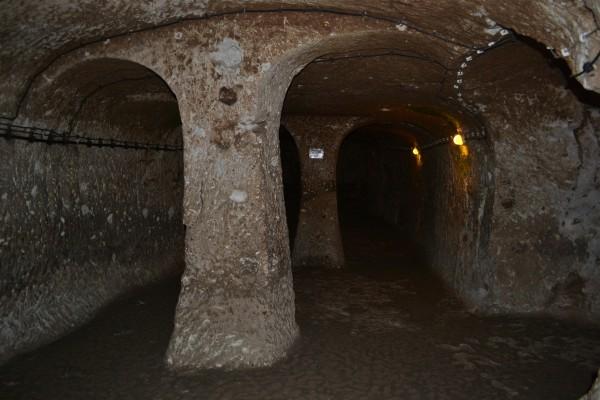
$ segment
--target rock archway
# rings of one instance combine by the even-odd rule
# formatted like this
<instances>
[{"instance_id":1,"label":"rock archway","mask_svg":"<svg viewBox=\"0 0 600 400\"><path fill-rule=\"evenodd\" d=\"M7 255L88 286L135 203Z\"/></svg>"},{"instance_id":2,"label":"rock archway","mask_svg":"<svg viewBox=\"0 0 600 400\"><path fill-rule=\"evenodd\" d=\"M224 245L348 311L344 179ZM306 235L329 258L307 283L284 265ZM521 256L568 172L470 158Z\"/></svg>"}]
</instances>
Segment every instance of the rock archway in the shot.
<instances>
[{"instance_id":1,"label":"rock archway","mask_svg":"<svg viewBox=\"0 0 600 400\"><path fill-rule=\"evenodd\" d=\"M181 124L177 99L159 75L139 63L111 58L100 58L66 66L55 78L33 86L21 106L18 118L11 125L13 136L2 144L3 172L3 253L1 290L4 296L0 308L2 314L0 359L5 359L50 341L88 320L117 296L136 288L179 275L184 268L183 251L184 231L182 222L183 166Z\"/></svg>"},{"instance_id":2,"label":"rock archway","mask_svg":"<svg viewBox=\"0 0 600 400\"><path fill-rule=\"evenodd\" d=\"M437 246L432 260L443 279L472 307L486 311L575 313L592 319L598 316L597 223L593 218L598 192L593 177L597 170L596 107L564 87L569 78L553 62L554 56L566 59L571 72L588 88L598 88L593 63L598 47L593 6L565 7L548 1L515 3L510 10L494 1L445 2L426 2L419 5L328 1L309 8L292 1L283 8L260 3L174 7L156 15L156 8L131 5L132 13L119 13L108 7L105 13L91 13L90 21L104 21L91 30L71 23L78 16L44 5L6 7L7 31L0 53L0 111L11 135L17 126L45 129L48 148L22 152L8 139L2 150L9 160L3 210L11 222L4 225L10 244L20 229L41 215L47 215L39 239L65 251L52 267L90 250L73 245L47 222L73 213L74 191L83 191L71 177L79 167L45 179L48 193L62 190L48 201L57 210L28 209L38 201L41 186L28 179L43 170L44 156L51 171L63 158L70 162L54 145L54 131L65 137L83 131L104 141L90 143L106 150L121 140L137 143L143 135L181 149L177 131L181 129L185 184L182 214L186 229L186 262L173 336L167 357L169 365L183 369L269 365L284 356L298 334L284 212L278 133L281 121L317 121L314 132L327 130L325 118L423 126L440 136L416 140L423 147L451 137L460 126L465 135L486 133L485 140L468 141L469 154L463 157L445 143L422 155L425 166L436 165L429 179L448 193L447 226L466 216L461 226L451 231L431 228ZM177 213L168 211L181 191L161 191L157 200L162 211L151 223L143 206L136 226L148 233L157 255L165 245L160 229L179 235ZM38 284L33 273L23 272L23 248L38 244L36 235L24 237L3 254L9 266L2 274L23 285L8 297L17 298ZM307 187L322 192L317 207L336 201L331 192L332 168L318 169L305 171L313 180ZM343 265L334 224L320 234L324 250L313 262ZM102 204L92 215L88 204L80 204L76 217L98 216L97 226L115 225L117 212ZM19 35L20 14L44 19L58 34L45 37L35 28ZM172 174L162 175L126 168L147 183L168 181L182 163L172 160ZM38 343L66 332L67 323L39 332ZM103 265L118 264L120 252L103 252ZM103 303L93 298L76 325ZM319 241L300 229L297 243ZM322 144L327 154L337 152L330 136ZM55 298L65 293L40 278ZM304 158L314 143L307 139L299 147ZM335 129L338 138L351 128L344 122ZM148 157L139 161L158 166L164 159ZM486 129L468 130L470 118ZM9 344L20 330L8 328ZM100 171L112 165L96 159ZM123 197L139 209L138 198ZM106 301L127 287L105 294ZM45 318L41 308L32 324ZM298 244L297 257L308 253ZM14 325L26 326L19 314ZM5 211L16 202L20 211ZM447 125L449 115L460 123ZM520 34L541 42L542 48ZM110 136L117 131L128 138ZM442 161L430 164L428 156Z\"/></svg>"}]
</instances>

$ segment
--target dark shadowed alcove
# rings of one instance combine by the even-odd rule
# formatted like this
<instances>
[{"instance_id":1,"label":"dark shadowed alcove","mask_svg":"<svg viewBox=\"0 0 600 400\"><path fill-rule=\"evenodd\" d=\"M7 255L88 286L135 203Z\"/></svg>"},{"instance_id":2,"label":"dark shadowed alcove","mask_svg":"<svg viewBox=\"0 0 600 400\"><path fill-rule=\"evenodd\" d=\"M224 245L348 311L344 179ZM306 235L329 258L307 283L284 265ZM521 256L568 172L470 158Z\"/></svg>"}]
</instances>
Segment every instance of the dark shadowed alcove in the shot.
<instances>
[{"instance_id":1,"label":"dark shadowed alcove","mask_svg":"<svg viewBox=\"0 0 600 400\"><path fill-rule=\"evenodd\" d=\"M288 232L291 252L293 252L293 246L296 234L300 209L300 201L302 188L301 186L300 165L298 149L293 138L286 128L282 126L279 132L279 138L281 159L282 171L282 177Z\"/></svg>"}]
</instances>

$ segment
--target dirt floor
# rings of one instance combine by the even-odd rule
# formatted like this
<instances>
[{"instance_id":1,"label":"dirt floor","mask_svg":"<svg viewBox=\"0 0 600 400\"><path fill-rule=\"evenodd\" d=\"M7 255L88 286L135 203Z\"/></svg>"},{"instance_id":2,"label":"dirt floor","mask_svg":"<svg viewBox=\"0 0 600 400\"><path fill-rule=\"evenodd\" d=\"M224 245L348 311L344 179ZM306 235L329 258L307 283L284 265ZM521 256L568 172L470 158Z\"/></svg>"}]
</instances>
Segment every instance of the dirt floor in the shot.
<instances>
[{"instance_id":1,"label":"dirt floor","mask_svg":"<svg viewBox=\"0 0 600 400\"><path fill-rule=\"evenodd\" d=\"M295 271L294 280L297 298L297 320L301 328L301 337L286 359L269 368L234 372L204 371L192 376L177 376L166 371L162 363L172 327L178 284L172 281L144 290L111 306L89 324L57 342L14 360L0 369L0 399L44 399L456 399L576 399L590 388L600 361L600 328L550 319L518 316L485 318L472 315L419 262L414 250L388 228L364 223L347 223L344 234L348 268L342 271L324 271L317 268Z\"/></svg>"}]
</instances>

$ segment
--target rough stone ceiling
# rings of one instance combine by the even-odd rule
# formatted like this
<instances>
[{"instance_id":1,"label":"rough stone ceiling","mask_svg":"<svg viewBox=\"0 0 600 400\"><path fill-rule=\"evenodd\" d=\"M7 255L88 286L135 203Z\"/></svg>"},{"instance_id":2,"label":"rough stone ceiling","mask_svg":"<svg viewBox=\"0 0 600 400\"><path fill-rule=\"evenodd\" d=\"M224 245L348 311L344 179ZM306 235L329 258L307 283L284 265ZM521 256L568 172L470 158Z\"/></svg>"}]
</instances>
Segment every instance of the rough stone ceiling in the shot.
<instances>
[{"instance_id":1,"label":"rough stone ceiling","mask_svg":"<svg viewBox=\"0 0 600 400\"><path fill-rule=\"evenodd\" d=\"M88 43L135 31L178 22L183 19L195 19L221 13L232 13L226 18L235 18L235 12L267 10L275 12L282 8L313 10L324 9L330 11L364 14L363 18L382 17L393 23L404 23L416 32L425 32L434 40L445 42L447 46L455 48L485 44L494 23L507 27L557 49L570 49L566 59L574 71L595 55L600 47L599 40L588 40L586 35L597 29L592 13L595 3L590 0L591 8L581 1L521 0L502 2L495 0L424 0L417 2L375 0L367 2L363 1L333 0L310 1L292 0L280 2L268 1L202 1L182 0L170 2L154 1L109 0L102 2L83 0L50 0L41 2L30 0L4 0L0 9L0 84L0 110L3 117L14 114L18 98L25 91L30 80L41 73L58 56ZM598 88L595 74L585 75L587 87Z\"/></svg>"},{"instance_id":2,"label":"rough stone ceiling","mask_svg":"<svg viewBox=\"0 0 600 400\"><path fill-rule=\"evenodd\" d=\"M371 141L387 143L394 143L397 147L409 148L415 146L420 146L434 141L442 136L438 131L433 131L431 136L429 132L421 129L415 129L409 126L380 124L378 125L371 125L363 127L351 133L351 135L356 135L355 139L358 139L366 144Z\"/></svg>"},{"instance_id":3,"label":"rough stone ceiling","mask_svg":"<svg viewBox=\"0 0 600 400\"><path fill-rule=\"evenodd\" d=\"M435 64L409 58L392 56L370 57L360 57L355 53L343 56L335 61L317 62L310 64L300 73L294 79L287 94L283 113L290 114L321 115L349 115L366 117L377 122L377 130L412 132L412 136L435 135L426 139L430 141L449 134L455 127L451 119L457 120L461 110L445 100L443 92L446 75L444 69Z\"/></svg>"},{"instance_id":4,"label":"rough stone ceiling","mask_svg":"<svg viewBox=\"0 0 600 400\"><path fill-rule=\"evenodd\" d=\"M412 103L427 103L436 102L446 76L444 67L431 62L410 56L390 54L388 50L382 49L381 52L342 55L337 61L326 61L312 63L301 73L294 80L289 90L285 111L289 113L318 114L333 110L342 115L372 115Z\"/></svg>"},{"instance_id":5,"label":"rough stone ceiling","mask_svg":"<svg viewBox=\"0 0 600 400\"><path fill-rule=\"evenodd\" d=\"M168 115L167 119L177 122L179 118L177 100L166 83L160 77L150 70L135 63L121 60L105 59L105 60L83 63L55 81L51 89L43 93L44 101L37 102L37 107L30 104L24 104L23 108L34 114L42 114L55 117L49 126L60 131L72 131L80 118L87 111L99 107L114 116L131 116L144 114L144 106L148 107L147 114L152 114L152 119L156 119L155 114L157 110L164 110ZM101 113L90 112L90 119L102 118ZM41 96L37 94L32 97Z\"/></svg>"},{"instance_id":6,"label":"rough stone ceiling","mask_svg":"<svg viewBox=\"0 0 600 400\"><path fill-rule=\"evenodd\" d=\"M423 46L420 51L386 47L384 42L382 47L350 52L324 55L303 69L294 79L288 91L283 111L287 114L326 115L349 115L366 117L378 125L376 130L410 132L410 144L418 137L430 141L451 135L465 110L451 99L450 93L455 73L440 54L447 55ZM499 61L495 51L485 56ZM479 77L470 75L472 81L479 82ZM450 59L457 56L448 53Z\"/></svg>"}]
</instances>

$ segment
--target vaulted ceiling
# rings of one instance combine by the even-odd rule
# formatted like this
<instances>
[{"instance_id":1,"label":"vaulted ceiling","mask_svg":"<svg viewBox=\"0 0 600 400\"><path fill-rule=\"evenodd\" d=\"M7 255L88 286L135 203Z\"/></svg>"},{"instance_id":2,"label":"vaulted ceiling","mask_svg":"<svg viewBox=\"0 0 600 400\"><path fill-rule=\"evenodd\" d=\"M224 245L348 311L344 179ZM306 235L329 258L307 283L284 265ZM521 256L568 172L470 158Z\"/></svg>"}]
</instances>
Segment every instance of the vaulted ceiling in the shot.
<instances>
[{"instance_id":1,"label":"vaulted ceiling","mask_svg":"<svg viewBox=\"0 0 600 400\"><path fill-rule=\"evenodd\" d=\"M495 0L423 0L419 2L374 0L368 2L355 0L221 1L204 0L154 1L110 0L101 2L86 0L50 0L41 2L32 0L3 0L0 9L0 116L10 116L14 111L16 99L22 95L33 76L39 75L58 56L85 44L132 32L175 23L182 20L207 18L215 15L256 12L279 12L283 9L333 11L387 19L398 22L399 30L405 24L424 30L446 44L450 53L461 46L473 47L482 44L502 26L554 48L567 60L573 71L577 71L600 50L600 42L595 32L594 1L517 0L509 2L499 2ZM435 105L447 68L452 68L451 58L428 58L428 54L398 43L394 46L373 46L360 52L327 55L312 64L295 80L290 95L289 110L299 112L333 105L340 106L348 112L370 111L402 105L422 103L425 96L428 105ZM600 88L600 79L593 73L580 76L584 84L593 89ZM316 83L327 95L316 99L310 97ZM374 89L367 92L356 89L360 87Z\"/></svg>"}]
</instances>

